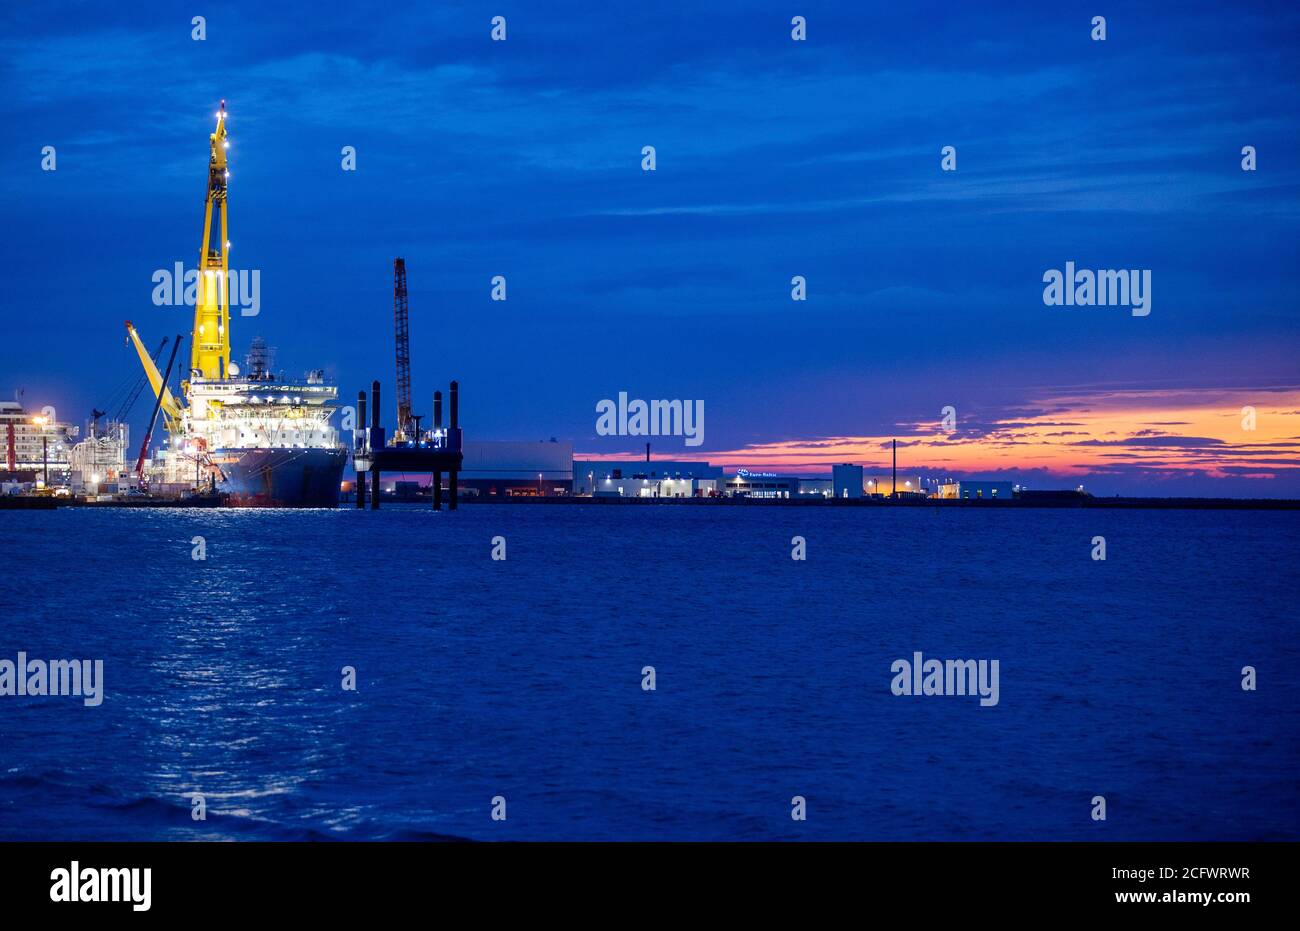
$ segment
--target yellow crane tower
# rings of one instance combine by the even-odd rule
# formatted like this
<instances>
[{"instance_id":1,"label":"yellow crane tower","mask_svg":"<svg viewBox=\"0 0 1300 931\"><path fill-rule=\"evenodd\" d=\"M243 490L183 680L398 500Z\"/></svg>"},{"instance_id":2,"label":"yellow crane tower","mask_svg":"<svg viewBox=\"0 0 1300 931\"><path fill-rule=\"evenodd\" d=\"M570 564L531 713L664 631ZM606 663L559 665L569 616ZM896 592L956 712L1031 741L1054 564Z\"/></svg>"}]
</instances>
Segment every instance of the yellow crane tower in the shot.
<instances>
[{"instance_id":1,"label":"yellow crane tower","mask_svg":"<svg viewBox=\"0 0 1300 931\"><path fill-rule=\"evenodd\" d=\"M227 186L228 182L226 112L224 99L217 114L216 130L210 135L210 161L203 233L199 264L199 278L192 335L190 377L219 380L228 377L230 360L228 272L228 223ZM180 429L184 407L171 393L131 322L127 320L126 327L156 397L162 393L161 405L167 430L172 434ZM218 248L213 248L211 240L214 207L220 211L220 235ZM182 381L182 391L188 396L189 378Z\"/></svg>"},{"instance_id":2,"label":"yellow crane tower","mask_svg":"<svg viewBox=\"0 0 1300 931\"><path fill-rule=\"evenodd\" d=\"M226 152L228 144L225 126L226 113L224 99L217 114L216 130L210 135L210 161L202 243L200 254L198 291L192 337L190 376L217 380L227 378L230 359L228 271L228 253L229 249L227 187L229 175ZM220 236L214 249L211 240L214 208L220 211Z\"/></svg>"}]
</instances>

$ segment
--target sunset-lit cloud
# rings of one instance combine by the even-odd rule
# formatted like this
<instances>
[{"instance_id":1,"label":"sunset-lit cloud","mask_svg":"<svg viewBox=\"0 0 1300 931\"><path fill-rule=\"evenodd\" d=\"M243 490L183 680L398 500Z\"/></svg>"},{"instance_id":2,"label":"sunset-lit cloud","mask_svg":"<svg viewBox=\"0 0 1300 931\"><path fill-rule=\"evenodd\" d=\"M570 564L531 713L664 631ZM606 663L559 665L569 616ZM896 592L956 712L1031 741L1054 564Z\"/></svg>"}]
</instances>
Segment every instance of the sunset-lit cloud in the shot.
<instances>
[{"instance_id":1,"label":"sunset-lit cloud","mask_svg":"<svg viewBox=\"0 0 1300 931\"><path fill-rule=\"evenodd\" d=\"M961 475L1007 472L1032 472L1073 480L1091 476L1139 471L1220 478L1275 479L1283 471L1300 469L1300 388L1292 386L1263 390L1227 389L1185 390L1115 390L1051 394L1025 407L972 423L959 416L953 433L942 432L939 422L902 424L895 435L829 437L785 440L710 453L710 460L731 467L756 467L793 472L825 472L833 463L854 462L881 467L889 465L891 440L898 439L900 461L911 471ZM1248 407L1254 410L1254 429L1248 429Z\"/></svg>"}]
</instances>

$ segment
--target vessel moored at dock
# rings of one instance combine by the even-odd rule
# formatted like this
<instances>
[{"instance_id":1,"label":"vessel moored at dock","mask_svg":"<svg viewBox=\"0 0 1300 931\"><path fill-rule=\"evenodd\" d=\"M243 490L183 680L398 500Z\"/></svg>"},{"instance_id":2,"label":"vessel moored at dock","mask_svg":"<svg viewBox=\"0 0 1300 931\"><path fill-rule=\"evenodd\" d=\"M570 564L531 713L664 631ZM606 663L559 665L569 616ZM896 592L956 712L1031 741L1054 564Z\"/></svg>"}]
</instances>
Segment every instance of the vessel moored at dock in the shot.
<instances>
[{"instance_id":1,"label":"vessel moored at dock","mask_svg":"<svg viewBox=\"0 0 1300 931\"><path fill-rule=\"evenodd\" d=\"M207 486L225 494L233 506L334 507L338 504L342 474L349 455L331 422L338 396L337 386L327 383L323 370L312 371L304 378L289 378L274 372L265 342L254 339L243 372L231 359L229 296L229 242L226 211L228 186L226 112L223 100L210 141L208 187L191 344L190 374L181 382L182 401L173 396L130 321L126 328L159 402L169 438L159 457L163 481L192 481L197 488ZM214 214L219 215L219 233L214 237Z\"/></svg>"}]
</instances>

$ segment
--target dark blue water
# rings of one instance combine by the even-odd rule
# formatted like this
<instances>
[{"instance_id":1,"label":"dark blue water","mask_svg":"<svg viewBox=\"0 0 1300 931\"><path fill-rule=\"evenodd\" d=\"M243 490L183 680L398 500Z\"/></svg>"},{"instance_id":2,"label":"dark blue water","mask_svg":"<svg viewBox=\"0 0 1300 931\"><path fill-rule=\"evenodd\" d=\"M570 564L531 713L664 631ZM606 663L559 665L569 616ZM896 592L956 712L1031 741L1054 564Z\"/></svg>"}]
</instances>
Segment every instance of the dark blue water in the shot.
<instances>
[{"instance_id":1,"label":"dark blue water","mask_svg":"<svg viewBox=\"0 0 1300 931\"><path fill-rule=\"evenodd\" d=\"M1300 837L1300 661L1296 597L1300 514L1250 512L531 506L476 505L453 514L414 509L354 512L60 510L0 513L0 657L103 658L106 698L94 709L71 697L0 697L0 839L366 838L587 839L1251 839ZM1000 704L990 708L964 697L894 697L889 664L918 650L928 657L1000 660ZM207 822L190 819L192 793L206 796ZM1258 691L1240 689L1242 666L1258 667ZM807 562L790 560L793 535L807 538ZM807 822L790 820L793 795L807 798ZM1107 821L1090 819L1092 796L1107 797ZM1092 536L1107 537L1108 560L1091 560ZM495 535L507 538L507 561L489 559ZM657 691L641 690L644 665L657 668ZM339 687L345 665L357 668L357 691ZM191 559L193 535L206 537L207 560ZM506 797L506 821L491 820L491 799Z\"/></svg>"}]
</instances>

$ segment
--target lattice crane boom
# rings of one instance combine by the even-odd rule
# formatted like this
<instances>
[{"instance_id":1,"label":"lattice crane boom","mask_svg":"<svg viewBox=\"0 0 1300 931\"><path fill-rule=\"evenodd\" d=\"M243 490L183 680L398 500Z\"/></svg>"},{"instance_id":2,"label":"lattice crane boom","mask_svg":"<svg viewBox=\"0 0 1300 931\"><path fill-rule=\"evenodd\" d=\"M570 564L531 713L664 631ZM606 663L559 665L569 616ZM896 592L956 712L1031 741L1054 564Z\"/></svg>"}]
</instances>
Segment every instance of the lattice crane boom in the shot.
<instances>
[{"instance_id":1,"label":"lattice crane boom","mask_svg":"<svg viewBox=\"0 0 1300 931\"><path fill-rule=\"evenodd\" d=\"M394 303L395 325L397 417L395 440L418 440L412 421L408 297L404 258L399 257L394 260Z\"/></svg>"}]
</instances>

